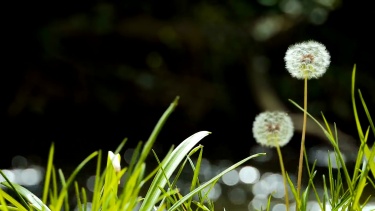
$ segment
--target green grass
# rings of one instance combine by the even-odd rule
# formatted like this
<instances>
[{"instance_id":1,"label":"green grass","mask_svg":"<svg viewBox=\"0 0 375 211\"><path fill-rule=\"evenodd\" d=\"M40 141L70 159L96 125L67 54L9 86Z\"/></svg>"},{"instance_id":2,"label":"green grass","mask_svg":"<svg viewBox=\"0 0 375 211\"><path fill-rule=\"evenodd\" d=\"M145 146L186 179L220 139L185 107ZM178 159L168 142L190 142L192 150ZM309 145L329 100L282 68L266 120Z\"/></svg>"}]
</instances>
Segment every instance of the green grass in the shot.
<instances>
[{"instance_id":1,"label":"green grass","mask_svg":"<svg viewBox=\"0 0 375 211\"><path fill-rule=\"evenodd\" d=\"M357 127L359 143L360 145L357 154L355 165L353 172L349 172L348 168L344 160L344 156L339 147L339 142L340 138L337 134L336 123L332 124L336 127L332 128L331 129L323 113L322 115L325 125L320 124L318 120L311 115L306 111L307 115L316 122L322 130L332 145L337 163L334 165L340 167L335 175L334 173L331 161L330 159L328 165L329 175L323 175L323 182L324 194L322 198L320 197L316 190L314 183L314 178L316 174L314 170L314 166L310 169L308 165L307 166L309 177L309 183L303 194L300 196L289 178L289 183L300 210L306 210L306 206L309 199L307 197L309 192L313 191L322 210L326 210L326 203L328 203L331 210L362 210L362 207L367 203L371 196L364 198L362 195L366 186L371 186L370 188L375 190L375 187L373 179L375 178L375 164L374 160L375 154L375 144L371 148L367 143L371 129L373 137L375 137L375 128L369 111L359 89L358 90L358 94L363 108L366 114L369 123L365 132L362 130L362 126L358 117L358 113L356 105L355 90L355 84L356 66L354 66L352 76L352 90L351 95L352 99L353 111L355 119L355 123ZM304 111L304 109L292 100L289 101L302 111ZM305 161L307 157L305 153Z\"/></svg>"}]
</instances>

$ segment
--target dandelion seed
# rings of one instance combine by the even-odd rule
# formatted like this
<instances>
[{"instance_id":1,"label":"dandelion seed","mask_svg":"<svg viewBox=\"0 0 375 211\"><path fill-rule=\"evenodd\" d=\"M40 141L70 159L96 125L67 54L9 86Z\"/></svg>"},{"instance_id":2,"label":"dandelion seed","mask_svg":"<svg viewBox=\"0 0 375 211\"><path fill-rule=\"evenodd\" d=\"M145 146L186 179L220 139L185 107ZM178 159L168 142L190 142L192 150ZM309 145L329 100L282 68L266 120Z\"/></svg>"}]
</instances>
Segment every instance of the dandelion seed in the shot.
<instances>
[{"instance_id":1,"label":"dandelion seed","mask_svg":"<svg viewBox=\"0 0 375 211\"><path fill-rule=\"evenodd\" d=\"M298 79L303 79L308 78L306 79L318 78L322 76L326 71L330 63L330 55L325 46L318 42L312 40L304 42L298 43L293 45L288 48L284 59L286 63L285 67L289 72L292 76Z\"/></svg>"},{"instance_id":2,"label":"dandelion seed","mask_svg":"<svg viewBox=\"0 0 375 211\"><path fill-rule=\"evenodd\" d=\"M266 111L268 112L263 112L257 115L253 124L253 128L252 129L254 137L259 144L264 146L271 147L275 147L279 146L281 147L287 144L292 138L294 129L292 120L288 114L284 112L274 111L276 112L270 112Z\"/></svg>"}]
</instances>

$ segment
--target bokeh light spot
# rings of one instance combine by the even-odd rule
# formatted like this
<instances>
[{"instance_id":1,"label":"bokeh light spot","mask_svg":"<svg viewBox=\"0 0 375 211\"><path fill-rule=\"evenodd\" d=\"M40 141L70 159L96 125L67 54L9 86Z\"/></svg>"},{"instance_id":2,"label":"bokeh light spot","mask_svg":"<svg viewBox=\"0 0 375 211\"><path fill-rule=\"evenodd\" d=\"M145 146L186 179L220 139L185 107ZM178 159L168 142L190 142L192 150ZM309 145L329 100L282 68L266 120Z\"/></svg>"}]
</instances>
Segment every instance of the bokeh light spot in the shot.
<instances>
[{"instance_id":1,"label":"bokeh light spot","mask_svg":"<svg viewBox=\"0 0 375 211\"><path fill-rule=\"evenodd\" d=\"M260 177L260 173L258 169L254 167L250 166L246 166L242 168L241 169L239 172L239 177L241 181L242 182L246 184L253 184L258 181Z\"/></svg>"},{"instance_id":2,"label":"bokeh light spot","mask_svg":"<svg viewBox=\"0 0 375 211\"><path fill-rule=\"evenodd\" d=\"M233 186L237 184L239 181L239 176L237 171L235 170L233 170L223 175L222 179L223 183L229 186Z\"/></svg>"},{"instance_id":3,"label":"bokeh light spot","mask_svg":"<svg viewBox=\"0 0 375 211\"><path fill-rule=\"evenodd\" d=\"M36 168L27 168L23 170L22 169L20 176L21 180L20 183L24 185L29 186L38 185L42 179L42 174L40 170Z\"/></svg>"}]
</instances>

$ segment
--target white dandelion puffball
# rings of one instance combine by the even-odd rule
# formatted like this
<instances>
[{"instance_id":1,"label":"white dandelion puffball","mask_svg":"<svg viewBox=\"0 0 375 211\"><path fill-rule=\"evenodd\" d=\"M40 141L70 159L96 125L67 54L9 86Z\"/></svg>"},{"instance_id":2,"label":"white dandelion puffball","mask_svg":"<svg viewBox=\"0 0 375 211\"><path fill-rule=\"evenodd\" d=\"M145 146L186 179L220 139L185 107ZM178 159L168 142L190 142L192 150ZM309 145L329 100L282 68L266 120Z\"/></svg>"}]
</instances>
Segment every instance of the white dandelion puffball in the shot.
<instances>
[{"instance_id":1,"label":"white dandelion puffball","mask_svg":"<svg viewBox=\"0 0 375 211\"><path fill-rule=\"evenodd\" d=\"M322 76L326 71L329 66L330 62L330 55L325 46L318 42L311 40L309 41L303 42L295 44L289 47L284 58L286 64L285 66L286 68L292 76L298 79L303 79L308 78L306 79L318 78Z\"/></svg>"},{"instance_id":2,"label":"white dandelion puffball","mask_svg":"<svg viewBox=\"0 0 375 211\"><path fill-rule=\"evenodd\" d=\"M279 146L281 147L287 144L291 139L293 135L294 130L293 123L290 117L287 113L283 112L276 111L272 112L267 111L261 113L257 115L253 124L252 132L254 137L259 144L263 146L271 147L275 147Z\"/></svg>"}]
</instances>

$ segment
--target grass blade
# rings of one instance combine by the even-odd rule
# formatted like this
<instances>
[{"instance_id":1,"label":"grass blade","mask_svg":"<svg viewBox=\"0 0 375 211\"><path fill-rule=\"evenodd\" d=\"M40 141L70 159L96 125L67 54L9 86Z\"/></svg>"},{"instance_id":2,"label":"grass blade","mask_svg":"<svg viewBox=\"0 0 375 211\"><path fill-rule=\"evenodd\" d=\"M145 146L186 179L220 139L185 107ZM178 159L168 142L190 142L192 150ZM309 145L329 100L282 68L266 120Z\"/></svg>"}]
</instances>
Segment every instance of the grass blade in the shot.
<instances>
[{"instance_id":1,"label":"grass blade","mask_svg":"<svg viewBox=\"0 0 375 211\"><path fill-rule=\"evenodd\" d=\"M145 160L149 154L156 139L163 126L170 115L178 105L179 96L177 96L164 113L157 123L148 140L145 144L145 145L140 155L140 157L135 167L136 170Z\"/></svg>"},{"instance_id":2,"label":"grass blade","mask_svg":"<svg viewBox=\"0 0 375 211\"><path fill-rule=\"evenodd\" d=\"M98 153L97 151L96 151L91 154L83 161L79 164L67 181L66 184L67 185L64 185L62 190L61 190L54 210L61 210L62 205L65 197L68 191L68 189L71 183L74 181L75 177L79 172L89 161L95 157Z\"/></svg>"},{"instance_id":3,"label":"grass blade","mask_svg":"<svg viewBox=\"0 0 375 211\"><path fill-rule=\"evenodd\" d=\"M358 90L360 99L362 103L364 109L372 130L374 137L375 135L375 127L368 109L360 91L361 90ZM373 160L370 155L371 153L369 148L367 144L364 147L364 151L365 155L369 160ZM369 162L369 165L372 173L375 179L375 162ZM374 144L371 151L373 151L375 150L374 147L375 146Z\"/></svg>"},{"instance_id":4,"label":"grass blade","mask_svg":"<svg viewBox=\"0 0 375 211\"><path fill-rule=\"evenodd\" d=\"M207 131L201 131L194 134L183 141L170 155L166 157L162 163L162 169L160 169L152 182L149 189L139 210L142 211L148 211L152 209L155 205L158 199L161 192L159 188L163 188L167 182L166 177L165 179L164 174L169 178L180 163L194 146L202 139L211 133Z\"/></svg>"},{"instance_id":5,"label":"grass blade","mask_svg":"<svg viewBox=\"0 0 375 211\"><path fill-rule=\"evenodd\" d=\"M241 165L249 160L266 154L267 153L259 153L248 157L234 164L220 173L214 177L197 188L190 192L182 198L169 209L167 210L169 211L173 211L176 209L183 203L194 195L202 190L207 187L211 185L215 182L225 174Z\"/></svg>"},{"instance_id":6,"label":"grass blade","mask_svg":"<svg viewBox=\"0 0 375 211\"><path fill-rule=\"evenodd\" d=\"M10 185L8 182L1 183L9 188L11 188L11 186L12 185L15 191L26 199L28 203L29 204L36 209L42 211L42 210L46 211L50 211L50 210L40 199L27 189L22 186L15 183L10 183L12 184Z\"/></svg>"},{"instance_id":7,"label":"grass blade","mask_svg":"<svg viewBox=\"0 0 375 211\"><path fill-rule=\"evenodd\" d=\"M47 203L47 201L49 186L51 178L51 176L53 165L54 147L54 143L52 143L49 154L48 159L47 167L45 175L43 191L43 194L42 199L43 203Z\"/></svg>"}]
</instances>

